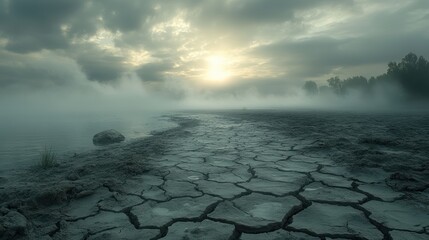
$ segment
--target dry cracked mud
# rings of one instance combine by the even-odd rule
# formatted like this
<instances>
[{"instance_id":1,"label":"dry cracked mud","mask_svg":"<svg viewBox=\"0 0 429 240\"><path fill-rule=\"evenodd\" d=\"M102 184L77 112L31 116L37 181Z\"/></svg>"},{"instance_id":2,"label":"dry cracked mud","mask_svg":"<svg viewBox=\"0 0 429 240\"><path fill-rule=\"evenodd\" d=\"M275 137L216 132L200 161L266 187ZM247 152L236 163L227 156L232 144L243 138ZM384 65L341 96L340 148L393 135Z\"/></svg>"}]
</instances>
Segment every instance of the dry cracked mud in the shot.
<instances>
[{"instance_id":1,"label":"dry cracked mud","mask_svg":"<svg viewBox=\"0 0 429 240\"><path fill-rule=\"evenodd\" d=\"M31 177L33 183L6 181L1 187L3 203L0 213L0 231L4 239L174 239L192 240L201 239L249 240L256 239L408 239L429 239L429 219L427 170L416 176L395 176L393 171L365 166L350 168L345 163L341 165L330 156L319 151L317 139L305 139L275 131L255 120L211 114L197 114L172 118L180 123L180 127L157 134L150 138L91 153L82 154L72 163L49 173ZM399 189L394 186L401 185L414 180L420 189ZM65 177L70 172L78 172L78 180L70 180Z\"/></svg>"}]
</instances>

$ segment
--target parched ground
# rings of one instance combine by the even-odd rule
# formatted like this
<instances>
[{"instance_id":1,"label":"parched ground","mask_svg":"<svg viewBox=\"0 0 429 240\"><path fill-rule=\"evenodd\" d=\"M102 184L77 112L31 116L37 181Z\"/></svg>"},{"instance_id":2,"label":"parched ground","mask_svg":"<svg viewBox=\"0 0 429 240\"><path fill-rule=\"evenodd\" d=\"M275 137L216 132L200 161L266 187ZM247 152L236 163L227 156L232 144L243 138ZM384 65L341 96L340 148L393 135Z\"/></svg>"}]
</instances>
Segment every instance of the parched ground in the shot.
<instances>
[{"instance_id":1,"label":"parched ground","mask_svg":"<svg viewBox=\"0 0 429 240\"><path fill-rule=\"evenodd\" d=\"M173 118L180 126L145 139L103 150L62 158L60 166L49 170L33 169L0 179L0 235L5 239L121 239L240 239L244 240L273 239L429 239L429 117L425 115L384 115L332 113L291 113L263 111L255 112L243 111L234 113L187 113Z\"/></svg>"}]
</instances>

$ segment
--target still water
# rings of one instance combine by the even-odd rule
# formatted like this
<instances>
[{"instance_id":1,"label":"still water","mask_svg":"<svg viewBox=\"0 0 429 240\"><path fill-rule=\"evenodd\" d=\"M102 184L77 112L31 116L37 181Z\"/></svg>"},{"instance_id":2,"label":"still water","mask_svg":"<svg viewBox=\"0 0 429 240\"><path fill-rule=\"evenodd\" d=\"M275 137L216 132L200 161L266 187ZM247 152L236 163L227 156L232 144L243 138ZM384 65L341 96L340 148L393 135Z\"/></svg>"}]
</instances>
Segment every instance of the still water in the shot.
<instances>
[{"instance_id":1,"label":"still water","mask_svg":"<svg viewBox=\"0 0 429 240\"><path fill-rule=\"evenodd\" d=\"M20 168L36 164L40 156L40 152L46 147L51 148L58 154L70 154L82 152L98 148L92 144L92 136L101 131L109 129L116 129L124 135L127 141L149 136L152 131L161 131L177 126L166 116L161 114L133 113L124 113L116 114L112 113L92 114L53 114L46 116L34 116L30 115L14 116L5 116L0 119L0 172L9 170L15 168Z\"/></svg>"}]
</instances>

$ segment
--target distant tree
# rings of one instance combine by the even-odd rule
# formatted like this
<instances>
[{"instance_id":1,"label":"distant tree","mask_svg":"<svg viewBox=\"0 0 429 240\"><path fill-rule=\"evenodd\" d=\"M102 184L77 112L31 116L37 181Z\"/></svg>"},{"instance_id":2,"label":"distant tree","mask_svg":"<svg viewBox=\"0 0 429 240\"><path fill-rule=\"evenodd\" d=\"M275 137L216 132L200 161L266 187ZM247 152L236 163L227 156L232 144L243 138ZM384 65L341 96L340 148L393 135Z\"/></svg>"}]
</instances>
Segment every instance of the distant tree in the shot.
<instances>
[{"instance_id":1,"label":"distant tree","mask_svg":"<svg viewBox=\"0 0 429 240\"><path fill-rule=\"evenodd\" d=\"M342 87L343 83L341 79L340 80L338 76L331 78L327 80L329 86L333 91L334 93L339 94L339 95L343 93L343 91Z\"/></svg>"},{"instance_id":2,"label":"distant tree","mask_svg":"<svg viewBox=\"0 0 429 240\"><path fill-rule=\"evenodd\" d=\"M419 57L413 53L408 53L399 63L393 62L388 63L388 69L387 74L390 78L396 80L411 97L420 98L429 98L429 62L425 58L421 56Z\"/></svg>"},{"instance_id":3,"label":"distant tree","mask_svg":"<svg viewBox=\"0 0 429 240\"><path fill-rule=\"evenodd\" d=\"M328 95L332 93L331 88L325 85L326 86L320 86L319 89L319 94L322 95Z\"/></svg>"},{"instance_id":4,"label":"distant tree","mask_svg":"<svg viewBox=\"0 0 429 240\"><path fill-rule=\"evenodd\" d=\"M338 77L334 77L327 80L329 88L331 91L338 95L343 95L352 90L358 90L368 94L372 93L376 94L380 93L380 90L385 90L391 94L398 94L397 87L401 87L405 95L412 98L429 99L429 62L422 56L419 57L413 53L409 53L399 63L393 62L389 62L387 73L375 77L371 77L368 81L365 77L357 76L342 80ZM320 87L318 92L322 93L322 89Z\"/></svg>"},{"instance_id":5,"label":"distant tree","mask_svg":"<svg viewBox=\"0 0 429 240\"><path fill-rule=\"evenodd\" d=\"M313 81L306 81L303 87L303 88L307 95L313 96L318 94L319 92L318 93L318 88L317 84Z\"/></svg>"},{"instance_id":6,"label":"distant tree","mask_svg":"<svg viewBox=\"0 0 429 240\"><path fill-rule=\"evenodd\" d=\"M343 80L341 86L343 92L346 93L347 91L354 90L358 90L364 92L362 93L366 93L369 89L368 81L365 77L361 76L357 76L353 77Z\"/></svg>"},{"instance_id":7,"label":"distant tree","mask_svg":"<svg viewBox=\"0 0 429 240\"><path fill-rule=\"evenodd\" d=\"M368 81L368 85L369 89L373 89L376 85L379 85L386 84L392 81L391 77L386 73L383 74L376 77L371 77Z\"/></svg>"}]
</instances>

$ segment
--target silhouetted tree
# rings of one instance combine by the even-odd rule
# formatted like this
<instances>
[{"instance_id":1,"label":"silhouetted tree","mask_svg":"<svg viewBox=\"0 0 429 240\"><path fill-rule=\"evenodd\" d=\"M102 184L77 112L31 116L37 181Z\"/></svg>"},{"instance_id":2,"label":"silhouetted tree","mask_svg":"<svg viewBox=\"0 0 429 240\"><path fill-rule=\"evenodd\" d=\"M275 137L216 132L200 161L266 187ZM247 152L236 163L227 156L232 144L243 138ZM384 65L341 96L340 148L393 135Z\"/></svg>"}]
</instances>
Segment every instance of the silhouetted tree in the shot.
<instances>
[{"instance_id":1,"label":"silhouetted tree","mask_svg":"<svg viewBox=\"0 0 429 240\"><path fill-rule=\"evenodd\" d=\"M327 80L329 86L333 91L334 93L339 94L339 95L343 93L342 88L342 86L343 82L338 78L340 77L334 77Z\"/></svg>"},{"instance_id":2,"label":"silhouetted tree","mask_svg":"<svg viewBox=\"0 0 429 240\"><path fill-rule=\"evenodd\" d=\"M303 88L307 95L313 96L318 94L318 88L317 84L313 81L306 81L303 87Z\"/></svg>"},{"instance_id":3,"label":"silhouetted tree","mask_svg":"<svg viewBox=\"0 0 429 240\"><path fill-rule=\"evenodd\" d=\"M391 82L392 80L390 76L386 73L381 75L380 75L376 77L371 77L368 81L368 85L369 89L373 89L375 86L380 85L387 84Z\"/></svg>"},{"instance_id":4,"label":"silhouetted tree","mask_svg":"<svg viewBox=\"0 0 429 240\"><path fill-rule=\"evenodd\" d=\"M388 63L388 68L387 75L392 79L398 81L403 88L411 97L422 98L429 98L429 62L422 56L418 57L413 53L408 53L399 63L393 62Z\"/></svg>"},{"instance_id":5,"label":"silhouetted tree","mask_svg":"<svg viewBox=\"0 0 429 240\"><path fill-rule=\"evenodd\" d=\"M421 98L429 99L429 62L422 56L419 57L413 53L409 53L399 63L391 62L388 65L388 69L387 73L375 77L371 77L368 81L365 77L357 76L342 80L338 77L334 77L327 80L330 89L335 93L339 95L342 95L346 93L350 90L359 90L365 93L376 93L383 88L389 88L389 86L400 86L408 96L414 98ZM377 91L371 91L377 88Z\"/></svg>"},{"instance_id":6,"label":"silhouetted tree","mask_svg":"<svg viewBox=\"0 0 429 240\"><path fill-rule=\"evenodd\" d=\"M365 77L361 76L356 76L354 77L353 77L343 80L341 84L341 91L345 93L350 90L358 90L364 93L368 92L369 88L368 84L368 80Z\"/></svg>"}]
</instances>

